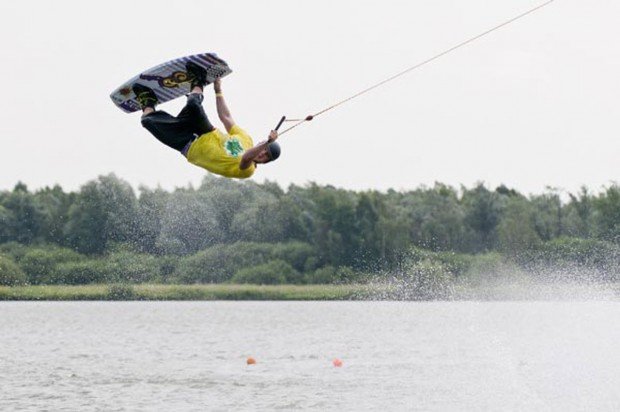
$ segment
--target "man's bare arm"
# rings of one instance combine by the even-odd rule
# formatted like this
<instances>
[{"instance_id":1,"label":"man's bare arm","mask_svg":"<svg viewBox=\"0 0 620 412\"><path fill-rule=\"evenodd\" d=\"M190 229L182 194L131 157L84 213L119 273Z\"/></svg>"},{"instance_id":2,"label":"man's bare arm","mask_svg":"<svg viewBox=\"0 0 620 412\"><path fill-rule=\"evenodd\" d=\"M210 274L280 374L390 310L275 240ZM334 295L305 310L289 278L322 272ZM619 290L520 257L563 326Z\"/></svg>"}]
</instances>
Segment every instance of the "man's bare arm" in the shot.
<instances>
[{"instance_id":1,"label":"man's bare arm","mask_svg":"<svg viewBox=\"0 0 620 412\"><path fill-rule=\"evenodd\" d=\"M259 144L248 150L243 155L239 166L241 170L246 169L251 166L255 159L266 149L269 144L277 139L278 135L277 131L273 130L270 133L268 140Z\"/></svg>"},{"instance_id":2,"label":"man's bare arm","mask_svg":"<svg viewBox=\"0 0 620 412\"><path fill-rule=\"evenodd\" d=\"M216 79L214 83L214 88L216 95L216 104L218 115L220 120L223 124L229 134L231 129L235 124L235 122L226 103L222 93L221 83L221 79Z\"/></svg>"}]
</instances>

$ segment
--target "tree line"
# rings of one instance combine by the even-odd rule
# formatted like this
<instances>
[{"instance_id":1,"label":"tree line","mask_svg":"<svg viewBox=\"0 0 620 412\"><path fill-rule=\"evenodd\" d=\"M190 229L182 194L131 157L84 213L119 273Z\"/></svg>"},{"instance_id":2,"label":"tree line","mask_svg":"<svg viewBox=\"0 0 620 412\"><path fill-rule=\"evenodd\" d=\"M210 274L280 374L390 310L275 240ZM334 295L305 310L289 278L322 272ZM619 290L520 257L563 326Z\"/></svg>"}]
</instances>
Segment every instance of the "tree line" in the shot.
<instances>
[{"instance_id":1,"label":"tree line","mask_svg":"<svg viewBox=\"0 0 620 412\"><path fill-rule=\"evenodd\" d=\"M311 183L303 186L292 185L285 189L272 182L237 181L207 176L198 187L178 188L172 191L142 187L136 191L126 182L112 174L85 183L77 192L66 192L59 185L31 191L22 183L0 194L0 272L15 273L11 278L32 283L84 283L122 280L127 276L132 281L220 282L226 281L270 283L320 283L354 279L359 273L399 273L409 266L412 259L441 261L444 266L455 256L480 256L492 254L524 266L561 261L569 264L588 265L609 272L616 262L620 240L620 186L613 184L594 194L584 188L562 200L561 193L551 189L541 194L527 196L502 185L492 190L483 184L458 188L439 183L407 191L353 191Z\"/></svg>"}]
</instances>

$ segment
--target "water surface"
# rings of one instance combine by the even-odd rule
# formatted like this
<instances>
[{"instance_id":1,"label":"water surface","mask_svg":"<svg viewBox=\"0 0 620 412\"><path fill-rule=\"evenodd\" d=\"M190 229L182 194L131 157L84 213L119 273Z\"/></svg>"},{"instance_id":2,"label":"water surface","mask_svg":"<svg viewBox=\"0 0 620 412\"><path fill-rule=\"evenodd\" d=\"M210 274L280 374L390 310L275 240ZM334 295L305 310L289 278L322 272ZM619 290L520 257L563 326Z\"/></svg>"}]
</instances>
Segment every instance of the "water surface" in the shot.
<instances>
[{"instance_id":1,"label":"water surface","mask_svg":"<svg viewBox=\"0 0 620 412\"><path fill-rule=\"evenodd\" d=\"M324 410L620 410L620 303L606 302L117 302L0 302L0 410L198 411L313 408ZM340 358L345 365L337 369L331 364L333 358ZM246 366L248 355L258 360L256 365Z\"/></svg>"}]
</instances>

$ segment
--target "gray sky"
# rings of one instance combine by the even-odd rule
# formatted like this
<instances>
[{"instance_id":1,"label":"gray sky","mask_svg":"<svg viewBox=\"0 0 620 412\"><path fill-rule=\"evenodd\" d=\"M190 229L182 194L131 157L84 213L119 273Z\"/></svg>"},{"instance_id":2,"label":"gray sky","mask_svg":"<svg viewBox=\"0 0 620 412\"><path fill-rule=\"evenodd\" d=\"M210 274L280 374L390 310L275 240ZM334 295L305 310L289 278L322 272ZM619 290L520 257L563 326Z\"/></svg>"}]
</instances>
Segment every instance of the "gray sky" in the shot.
<instances>
[{"instance_id":1,"label":"gray sky","mask_svg":"<svg viewBox=\"0 0 620 412\"><path fill-rule=\"evenodd\" d=\"M204 51L217 52L235 71L224 82L224 91L236 121L258 141L264 137L282 115L305 116L408 67L542 2L527 0L292 1L288 0L254 1L40 1L4 1L0 6L1 79L5 98L0 100L0 189L11 189L19 179L34 188L57 183L70 190L101 174L112 172L134 184L171 188L199 182L206 173L155 140L139 123L139 114L127 115L116 108L107 97L111 91L138 72L170 59ZM584 185L597 189L619 179L620 115L620 2L616 0L559 0L535 14L320 117L282 137L283 155L275 164L259 168L255 180L273 179L281 184L316 182L354 189L410 189L437 181L455 185L484 181L492 186L503 183L527 193L540 193L547 185L573 191ZM212 89L206 90L206 112L216 121ZM159 107L175 114L182 106L181 99Z\"/></svg>"}]
</instances>

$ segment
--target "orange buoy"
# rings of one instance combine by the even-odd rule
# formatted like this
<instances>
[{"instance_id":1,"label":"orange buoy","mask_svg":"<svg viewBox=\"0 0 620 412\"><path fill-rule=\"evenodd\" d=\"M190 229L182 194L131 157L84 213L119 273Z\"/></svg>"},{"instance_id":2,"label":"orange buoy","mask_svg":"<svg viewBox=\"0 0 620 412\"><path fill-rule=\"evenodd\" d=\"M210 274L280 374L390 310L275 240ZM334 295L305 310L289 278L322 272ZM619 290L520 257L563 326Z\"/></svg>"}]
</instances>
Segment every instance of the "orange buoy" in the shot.
<instances>
[{"instance_id":1,"label":"orange buoy","mask_svg":"<svg viewBox=\"0 0 620 412\"><path fill-rule=\"evenodd\" d=\"M334 367L342 367L343 365L343 363L341 359L335 358L332 362Z\"/></svg>"},{"instance_id":2,"label":"orange buoy","mask_svg":"<svg viewBox=\"0 0 620 412\"><path fill-rule=\"evenodd\" d=\"M256 364L256 360L252 357L248 357L246 361L247 365L252 365Z\"/></svg>"}]
</instances>

